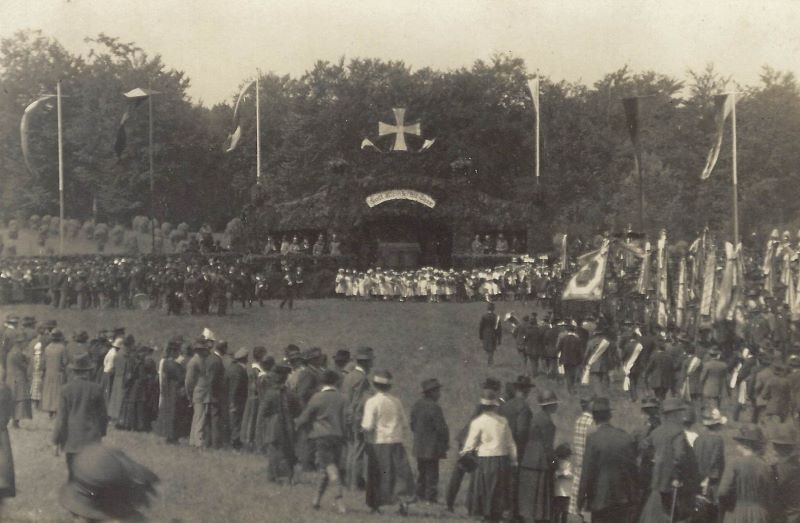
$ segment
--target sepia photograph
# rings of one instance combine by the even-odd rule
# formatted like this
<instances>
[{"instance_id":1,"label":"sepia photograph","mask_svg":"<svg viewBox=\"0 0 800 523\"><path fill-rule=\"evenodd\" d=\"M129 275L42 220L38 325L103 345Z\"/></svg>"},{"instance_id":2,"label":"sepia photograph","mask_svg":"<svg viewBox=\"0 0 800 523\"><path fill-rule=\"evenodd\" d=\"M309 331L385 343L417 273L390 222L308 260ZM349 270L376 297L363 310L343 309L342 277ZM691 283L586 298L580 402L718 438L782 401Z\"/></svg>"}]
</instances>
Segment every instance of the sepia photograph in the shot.
<instances>
[{"instance_id":1,"label":"sepia photograph","mask_svg":"<svg viewBox=\"0 0 800 523\"><path fill-rule=\"evenodd\" d=\"M800 523L800 2L793 0L290 0L0 0L0 522L345 523L485 521L513 523Z\"/></svg>"}]
</instances>

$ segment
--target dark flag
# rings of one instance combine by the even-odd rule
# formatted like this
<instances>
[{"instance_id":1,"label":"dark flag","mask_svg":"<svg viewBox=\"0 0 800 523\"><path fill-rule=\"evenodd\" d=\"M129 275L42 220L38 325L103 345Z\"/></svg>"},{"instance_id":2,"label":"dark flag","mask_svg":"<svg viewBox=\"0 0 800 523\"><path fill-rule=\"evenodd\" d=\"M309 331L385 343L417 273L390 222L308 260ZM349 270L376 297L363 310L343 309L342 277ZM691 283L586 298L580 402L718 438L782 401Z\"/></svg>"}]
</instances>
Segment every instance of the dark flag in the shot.
<instances>
[{"instance_id":1,"label":"dark flag","mask_svg":"<svg viewBox=\"0 0 800 523\"><path fill-rule=\"evenodd\" d=\"M132 111L139 107L148 97L156 93L156 91L138 88L123 94L129 102L120 121L114 145L114 151L119 160L126 146L126 130L125 125L131 117Z\"/></svg>"},{"instance_id":2,"label":"dark flag","mask_svg":"<svg viewBox=\"0 0 800 523\"><path fill-rule=\"evenodd\" d=\"M626 117L627 126L635 152L637 164L641 165L641 154L639 134L640 99L639 97L638 97L631 97L622 99Z\"/></svg>"}]
</instances>

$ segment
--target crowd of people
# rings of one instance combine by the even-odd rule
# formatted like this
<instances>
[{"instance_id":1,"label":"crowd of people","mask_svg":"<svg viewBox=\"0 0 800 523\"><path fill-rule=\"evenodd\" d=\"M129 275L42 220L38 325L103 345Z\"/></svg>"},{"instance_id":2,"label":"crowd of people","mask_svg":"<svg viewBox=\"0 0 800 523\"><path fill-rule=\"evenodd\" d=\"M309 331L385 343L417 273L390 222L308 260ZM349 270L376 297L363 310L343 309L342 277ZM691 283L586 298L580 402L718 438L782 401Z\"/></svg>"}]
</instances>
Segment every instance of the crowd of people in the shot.
<instances>
[{"instance_id":1,"label":"crowd of people","mask_svg":"<svg viewBox=\"0 0 800 523\"><path fill-rule=\"evenodd\" d=\"M491 364L505 332L519 351L521 374L506 385L491 377L484 380L474 414L454 437L440 404L442 384L434 377L420 382L420 396L409 411L392 391L394 378L389 370L376 370L377 353L369 347L338 351L329 359L321 349L289 345L279 354L257 347L229 350L228 344L206 328L199 338L171 338L163 350L144 346L122 328L106 329L93 338L80 331L67 341L55 322L8 316L2 334L3 372L9 392L8 416L12 429L31 417L34 407L53 418L53 443L65 453L70 477L83 448L102 441L109 423L118 430L155 431L169 443L216 449L227 447L265 455L269 481L294 484L302 473L318 473L313 508L320 508L324 495L331 494L337 511L346 513L342 488L364 489L365 503L374 513L391 504L406 515L412 502L439 503L439 466L454 442L457 458L443 498L450 511L468 475L467 504L469 514L487 520L566 521L567 515L591 513L592 522L716 521L724 514L727 521L796 521L800 514L796 493L800 475L793 424L800 413L800 357L797 343L783 335L775 309L753 310L744 336L725 346L713 330L703 330L694 341L678 333L628 322L617 332L602 316L581 318L528 315L499 318L492 303L480 320L477 337ZM584 413L576 420L571 444L554 445L559 436L554 422L560 401L552 387L561 381L579 399ZM626 401L636 404L647 417L644 426L630 433L611 425L611 412ZM726 413L737 423L735 458L731 460L720 431L728 422ZM412 435L416 474L404 445L408 430ZM749 423L739 422L743 410L751 409Z\"/></svg>"}]
</instances>

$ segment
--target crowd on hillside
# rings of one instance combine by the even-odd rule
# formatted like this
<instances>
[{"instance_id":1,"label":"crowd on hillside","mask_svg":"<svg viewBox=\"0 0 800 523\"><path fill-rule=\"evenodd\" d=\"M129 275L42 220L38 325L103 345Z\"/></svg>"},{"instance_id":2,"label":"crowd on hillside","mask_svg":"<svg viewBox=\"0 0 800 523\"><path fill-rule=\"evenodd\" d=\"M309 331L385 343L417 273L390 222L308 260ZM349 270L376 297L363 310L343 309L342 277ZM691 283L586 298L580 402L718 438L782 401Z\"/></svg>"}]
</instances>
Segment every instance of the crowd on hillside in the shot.
<instances>
[{"instance_id":1,"label":"crowd on hillside","mask_svg":"<svg viewBox=\"0 0 800 523\"><path fill-rule=\"evenodd\" d=\"M290 345L279 352L262 347L234 349L207 328L199 338L173 338L162 348L144 346L122 328L104 330L94 337L79 331L68 341L55 322L7 316L2 334L2 363L10 400L7 415L13 428L31 418L34 407L53 418L53 441L65 454L70 472L85 445L101 440L110 424L118 430L158 432L168 443L217 448L229 447L265 456L270 481L293 484L301 474L317 471L319 480L312 505L318 509L326 492L333 495L336 511L346 512L341 488L364 489L366 505L375 512L394 504L406 515L412 503L439 503L439 465L450 449L456 462L445 489L444 504L454 511L458 493L468 475L466 506L469 514L486 520L565 521L568 514L591 513L592 521L713 521L724 512L727 521L795 521L800 512L796 492L800 471L793 425L800 415L800 345L777 301L751 309L742 336L702 328L694 340L683 333L625 321L619 331L602 316L572 317L496 316L492 302L478 324L475 348L485 350L490 368L504 337L520 354L519 377L506 385L491 377L484 379L473 416L456 433L439 404L443 383L433 376L420 382L420 396L409 411L392 391L394 379L390 370L378 370L379 352L367 347L336 351L330 358L319 348ZM571 444L558 434L553 420L560 403L576 395L584 412L576 421ZM648 420L630 434L610 424L614 407L629 401L639 405ZM720 432L728 422L730 415L737 449L732 460ZM560 400L552 390L562 381L570 396ZM404 446L411 433L416 474ZM9 481L0 458L0 480ZM740 418L749 409L748 424Z\"/></svg>"}]
</instances>

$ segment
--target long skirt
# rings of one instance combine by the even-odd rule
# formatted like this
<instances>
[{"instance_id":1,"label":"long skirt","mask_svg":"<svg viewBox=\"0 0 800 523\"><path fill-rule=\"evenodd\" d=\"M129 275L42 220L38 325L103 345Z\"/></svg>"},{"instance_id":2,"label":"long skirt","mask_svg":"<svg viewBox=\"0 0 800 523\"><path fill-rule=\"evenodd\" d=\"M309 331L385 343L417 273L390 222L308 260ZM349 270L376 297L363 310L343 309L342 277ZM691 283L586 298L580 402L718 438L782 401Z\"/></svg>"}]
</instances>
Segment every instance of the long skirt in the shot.
<instances>
[{"instance_id":1,"label":"long skirt","mask_svg":"<svg viewBox=\"0 0 800 523\"><path fill-rule=\"evenodd\" d=\"M13 419L17 420L28 419L32 419L32 414L31 399L24 399L22 400L15 401L15 406Z\"/></svg>"},{"instance_id":2,"label":"long skirt","mask_svg":"<svg viewBox=\"0 0 800 523\"><path fill-rule=\"evenodd\" d=\"M367 465L366 490L366 504L371 508L377 508L383 505L389 505L402 501L408 501L413 498L415 491L415 485L412 470L409 463L405 449L401 443L393 443L391 444L368 444L366 449Z\"/></svg>"},{"instance_id":3,"label":"long skirt","mask_svg":"<svg viewBox=\"0 0 800 523\"><path fill-rule=\"evenodd\" d=\"M189 445L197 447L201 447L210 445L210 434L207 433L207 424L209 404L199 403L194 403L193 408L194 406L189 439Z\"/></svg>"},{"instance_id":4,"label":"long skirt","mask_svg":"<svg viewBox=\"0 0 800 523\"><path fill-rule=\"evenodd\" d=\"M670 523L670 515L672 502L672 498L671 494L661 493L657 491L651 491L641 513L639 520L642 523ZM694 497L683 494L679 494L676 503L674 521L678 522L686 520L692 513Z\"/></svg>"},{"instance_id":5,"label":"long skirt","mask_svg":"<svg viewBox=\"0 0 800 523\"><path fill-rule=\"evenodd\" d=\"M551 520L554 492L554 476L552 471L520 468L518 489L519 503L519 513L527 521Z\"/></svg>"},{"instance_id":6,"label":"long skirt","mask_svg":"<svg viewBox=\"0 0 800 523\"><path fill-rule=\"evenodd\" d=\"M14 464L10 440L8 431L4 426L0 430L0 498L14 497L16 493L15 486L15 477Z\"/></svg>"},{"instance_id":7,"label":"long skirt","mask_svg":"<svg viewBox=\"0 0 800 523\"><path fill-rule=\"evenodd\" d=\"M511 497L513 468L512 468L509 456L499 456L495 457L478 457L478 465L473 475L470 487L471 488L467 506L470 515L481 516L486 519L499 520L505 512L511 509Z\"/></svg>"},{"instance_id":8,"label":"long skirt","mask_svg":"<svg viewBox=\"0 0 800 523\"><path fill-rule=\"evenodd\" d=\"M249 397L246 402L242 418L240 438L242 443L248 448L252 448L256 442L255 437L256 433L258 410L258 397Z\"/></svg>"}]
</instances>

